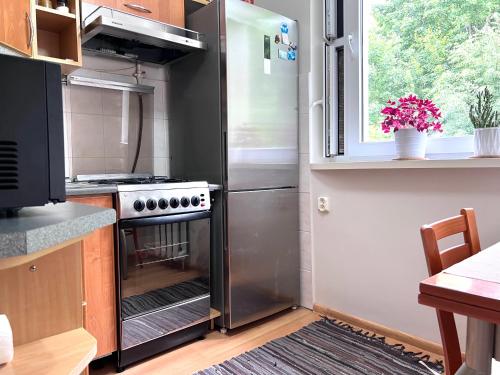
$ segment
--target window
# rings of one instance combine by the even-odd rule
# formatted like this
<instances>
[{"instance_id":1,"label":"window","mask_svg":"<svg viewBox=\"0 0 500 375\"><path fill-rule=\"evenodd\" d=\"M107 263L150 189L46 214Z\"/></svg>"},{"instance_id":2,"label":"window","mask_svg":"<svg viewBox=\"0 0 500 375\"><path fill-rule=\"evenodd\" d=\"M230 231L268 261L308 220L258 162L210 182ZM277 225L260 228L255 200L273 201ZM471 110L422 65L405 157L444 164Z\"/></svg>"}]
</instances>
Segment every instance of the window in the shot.
<instances>
[{"instance_id":1,"label":"window","mask_svg":"<svg viewBox=\"0 0 500 375\"><path fill-rule=\"evenodd\" d=\"M442 109L445 133L433 135L429 143L429 153L463 153L472 151L472 140L470 136L474 131L468 117L469 105L477 89L487 85L500 99L500 6L497 0L348 0L324 0L335 3L336 13L335 22L337 26L342 25L343 33L330 38L326 50L335 55L335 65L326 70L334 75L328 80L335 83L329 90L332 115L327 122L336 131L330 130L327 135L341 137L344 132L346 153L350 156L392 155L392 134L385 135L380 131L381 111L387 101L412 93L431 99ZM336 69L341 68L338 51L345 51L343 70L341 75ZM342 94L338 78L344 75L345 90ZM342 155L338 146L331 155ZM343 17L338 19L341 10Z\"/></svg>"}]
</instances>

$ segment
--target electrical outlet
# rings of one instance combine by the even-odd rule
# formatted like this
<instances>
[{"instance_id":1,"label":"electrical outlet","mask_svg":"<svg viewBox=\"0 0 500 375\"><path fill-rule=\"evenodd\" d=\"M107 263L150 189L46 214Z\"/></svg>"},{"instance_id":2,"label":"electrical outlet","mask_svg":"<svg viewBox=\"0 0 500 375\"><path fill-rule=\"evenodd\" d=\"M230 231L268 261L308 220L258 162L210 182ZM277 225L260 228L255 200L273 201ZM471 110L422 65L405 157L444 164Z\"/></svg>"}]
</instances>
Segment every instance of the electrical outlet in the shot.
<instances>
[{"instance_id":1,"label":"electrical outlet","mask_svg":"<svg viewBox=\"0 0 500 375\"><path fill-rule=\"evenodd\" d=\"M318 200L318 210L325 213L330 211L329 200L329 198L327 197L319 197Z\"/></svg>"}]
</instances>

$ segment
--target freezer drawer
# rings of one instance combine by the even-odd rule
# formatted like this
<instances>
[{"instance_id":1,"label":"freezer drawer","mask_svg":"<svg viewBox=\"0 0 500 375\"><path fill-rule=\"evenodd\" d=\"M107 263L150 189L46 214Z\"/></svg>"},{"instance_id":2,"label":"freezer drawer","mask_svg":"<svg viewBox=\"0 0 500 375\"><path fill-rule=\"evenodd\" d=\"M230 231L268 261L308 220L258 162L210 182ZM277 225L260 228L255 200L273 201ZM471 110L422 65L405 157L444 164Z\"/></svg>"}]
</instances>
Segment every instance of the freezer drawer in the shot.
<instances>
[{"instance_id":1,"label":"freezer drawer","mask_svg":"<svg viewBox=\"0 0 500 375\"><path fill-rule=\"evenodd\" d=\"M300 276L299 271L298 194L296 189L273 190L228 193L227 199L228 207L228 278L227 283L228 287L227 306L229 328L234 328L270 315L299 303Z\"/></svg>"}]
</instances>

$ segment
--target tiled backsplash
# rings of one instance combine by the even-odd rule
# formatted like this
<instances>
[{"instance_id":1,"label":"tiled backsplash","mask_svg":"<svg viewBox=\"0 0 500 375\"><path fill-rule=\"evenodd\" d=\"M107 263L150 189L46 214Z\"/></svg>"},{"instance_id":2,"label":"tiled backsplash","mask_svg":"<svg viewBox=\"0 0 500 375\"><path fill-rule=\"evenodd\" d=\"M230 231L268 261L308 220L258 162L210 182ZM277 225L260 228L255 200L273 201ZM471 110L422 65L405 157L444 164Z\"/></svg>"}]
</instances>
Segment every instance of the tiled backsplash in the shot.
<instances>
[{"instance_id":1,"label":"tiled backsplash","mask_svg":"<svg viewBox=\"0 0 500 375\"><path fill-rule=\"evenodd\" d=\"M122 91L81 86L63 86L65 133L65 151L66 175L72 177L78 174L109 173L126 173L131 171L136 150L139 131L139 97L137 93L129 93L129 108L123 112L124 95ZM167 71L165 67L142 67L145 74L141 84L155 87L154 94L143 94L143 129L141 147L136 172L148 172L157 175L169 175L168 130L168 122L166 98ZM71 75L103 79L128 83L135 83L135 78L131 76L135 69L132 63L93 57L84 57L84 67Z\"/></svg>"}]
</instances>

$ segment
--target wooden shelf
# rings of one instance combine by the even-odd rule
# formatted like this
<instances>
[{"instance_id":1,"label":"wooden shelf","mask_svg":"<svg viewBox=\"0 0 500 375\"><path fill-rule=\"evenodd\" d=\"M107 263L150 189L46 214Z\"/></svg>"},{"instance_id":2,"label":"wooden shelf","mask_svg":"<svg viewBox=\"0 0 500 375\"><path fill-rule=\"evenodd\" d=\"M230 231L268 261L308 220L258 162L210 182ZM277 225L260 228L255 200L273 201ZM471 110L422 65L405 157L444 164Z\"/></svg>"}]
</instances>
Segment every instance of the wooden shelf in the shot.
<instances>
[{"instance_id":1,"label":"wooden shelf","mask_svg":"<svg viewBox=\"0 0 500 375\"><path fill-rule=\"evenodd\" d=\"M32 9L35 31L33 54L33 58L55 63L62 65L62 74L68 74L82 66L79 15L79 0L69 0L68 5L70 9L70 13L65 13L52 9L37 5L33 5Z\"/></svg>"},{"instance_id":2,"label":"wooden shelf","mask_svg":"<svg viewBox=\"0 0 500 375\"><path fill-rule=\"evenodd\" d=\"M38 6L35 7L36 11L36 18L38 27L45 30L53 32L59 32L64 30L68 27L76 23L76 15L69 13L63 13L46 7Z\"/></svg>"},{"instance_id":3,"label":"wooden shelf","mask_svg":"<svg viewBox=\"0 0 500 375\"><path fill-rule=\"evenodd\" d=\"M74 375L81 374L96 355L97 347L97 343L95 338L82 328L80 328L57 335L38 340L30 343L15 347L14 351L15 353L14 360L10 363L4 366L0 366L0 371L2 375L59 374L69 374Z\"/></svg>"}]
</instances>

